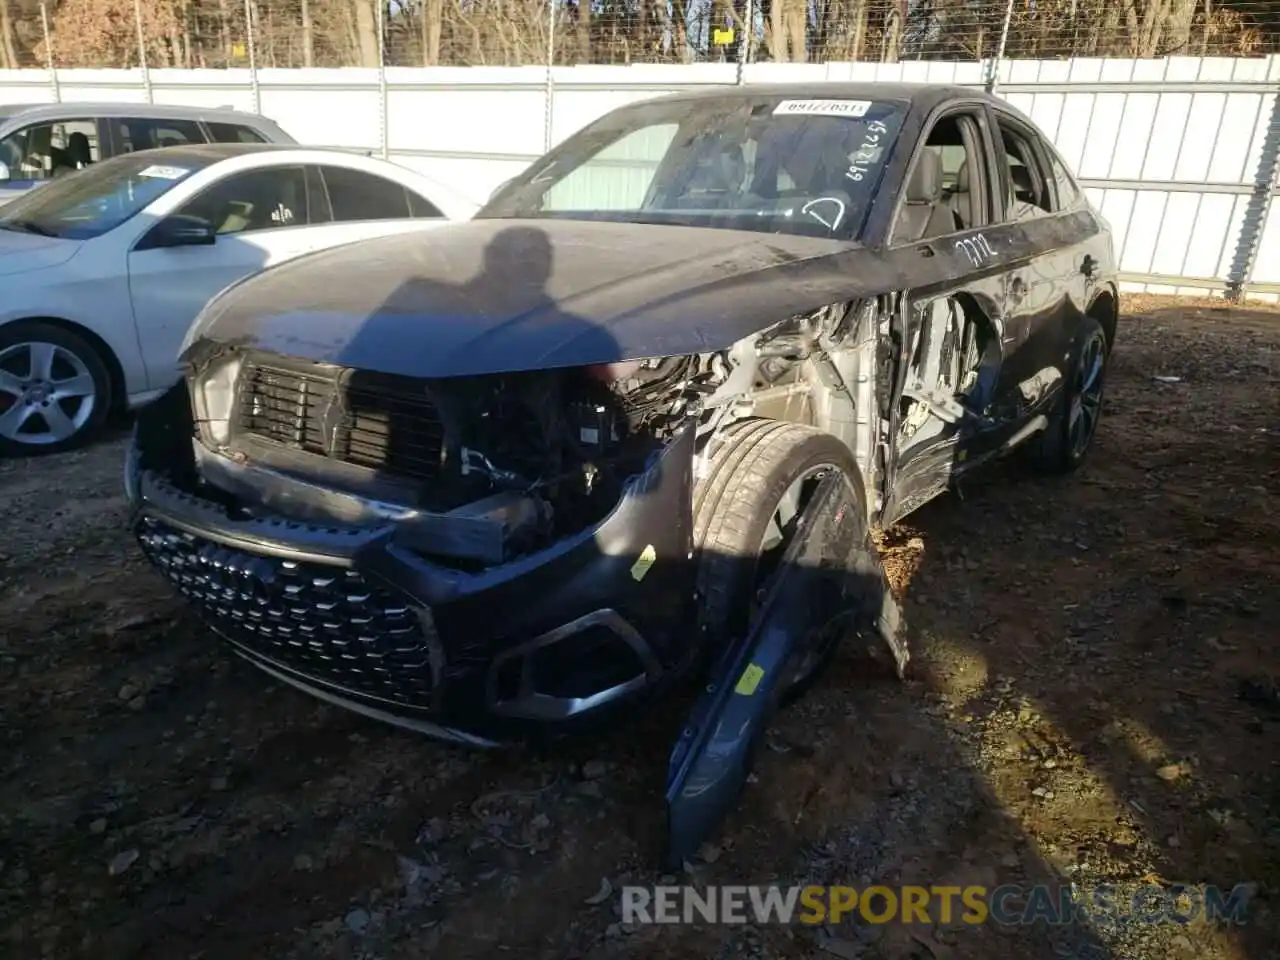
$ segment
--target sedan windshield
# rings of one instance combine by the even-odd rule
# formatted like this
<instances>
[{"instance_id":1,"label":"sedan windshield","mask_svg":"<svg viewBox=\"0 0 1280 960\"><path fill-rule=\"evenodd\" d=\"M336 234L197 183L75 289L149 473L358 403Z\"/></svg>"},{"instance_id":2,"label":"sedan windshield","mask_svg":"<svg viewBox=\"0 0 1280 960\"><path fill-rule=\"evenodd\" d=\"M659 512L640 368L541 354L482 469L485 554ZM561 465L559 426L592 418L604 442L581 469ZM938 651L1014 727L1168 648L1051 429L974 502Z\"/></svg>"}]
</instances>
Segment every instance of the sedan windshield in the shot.
<instances>
[{"instance_id":1,"label":"sedan windshield","mask_svg":"<svg viewBox=\"0 0 1280 960\"><path fill-rule=\"evenodd\" d=\"M500 189L477 216L481 218L553 218L672 224L849 239L857 239L906 111L906 102L729 95L722 99L664 100L622 108L586 127Z\"/></svg>"},{"instance_id":2,"label":"sedan windshield","mask_svg":"<svg viewBox=\"0 0 1280 960\"><path fill-rule=\"evenodd\" d=\"M115 229L197 170L186 156L181 166L159 162L155 153L139 154L114 158L56 179L25 194L0 208L0 229L75 240L92 239Z\"/></svg>"}]
</instances>

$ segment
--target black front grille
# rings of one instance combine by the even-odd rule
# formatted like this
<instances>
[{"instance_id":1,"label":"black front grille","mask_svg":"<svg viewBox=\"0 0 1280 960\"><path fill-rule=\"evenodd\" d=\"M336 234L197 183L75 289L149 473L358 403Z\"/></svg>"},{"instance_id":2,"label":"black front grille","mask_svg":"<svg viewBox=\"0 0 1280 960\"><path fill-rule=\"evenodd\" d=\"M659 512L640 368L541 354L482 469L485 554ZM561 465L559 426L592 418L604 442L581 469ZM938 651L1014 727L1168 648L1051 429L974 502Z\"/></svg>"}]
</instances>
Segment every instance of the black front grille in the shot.
<instances>
[{"instance_id":1,"label":"black front grille","mask_svg":"<svg viewBox=\"0 0 1280 960\"><path fill-rule=\"evenodd\" d=\"M373 586L354 570L297 562L235 550L146 518L138 534L144 553L195 606L209 625L236 645L314 679L400 704L430 708L442 659L435 636L403 601Z\"/></svg>"},{"instance_id":2,"label":"black front grille","mask_svg":"<svg viewBox=\"0 0 1280 960\"><path fill-rule=\"evenodd\" d=\"M436 408L420 381L355 371L339 378L247 363L241 375L237 424L241 432L305 452L328 456L335 460L418 481L430 481L439 478L444 451L444 429Z\"/></svg>"}]
</instances>

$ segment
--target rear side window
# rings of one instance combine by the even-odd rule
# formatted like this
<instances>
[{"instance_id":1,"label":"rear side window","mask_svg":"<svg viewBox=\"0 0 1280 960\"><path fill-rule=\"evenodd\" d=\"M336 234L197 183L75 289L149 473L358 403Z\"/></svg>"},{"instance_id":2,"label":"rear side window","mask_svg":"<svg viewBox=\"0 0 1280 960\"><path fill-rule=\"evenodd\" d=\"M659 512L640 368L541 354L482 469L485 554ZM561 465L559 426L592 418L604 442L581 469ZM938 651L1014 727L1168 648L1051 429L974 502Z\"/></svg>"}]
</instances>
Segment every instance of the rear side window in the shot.
<instances>
[{"instance_id":1,"label":"rear side window","mask_svg":"<svg viewBox=\"0 0 1280 960\"><path fill-rule=\"evenodd\" d=\"M407 190L400 184L366 172L333 166L325 166L321 168L326 185L334 221L341 222L398 219L404 219L412 216Z\"/></svg>"},{"instance_id":2,"label":"rear side window","mask_svg":"<svg viewBox=\"0 0 1280 960\"><path fill-rule=\"evenodd\" d=\"M443 218L443 212L430 201L424 197L406 188L406 192L409 202L411 216L415 218L431 219L436 218Z\"/></svg>"},{"instance_id":3,"label":"rear side window","mask_svg":"<svg viewBox=\"0 0 1280 960\"><path fill-rule=\"evenodd\" d=\"M202 143L207 142L197 122L185 120L152 118L121 118L116 121L120 152L125 153L142 150Z\"/></svg>"},{"instance_id":4,"label":"rear side window","mask_svg":"<svg viewBox=\"0 0 1280 960\"><path fill-rule=\"evenodd\" d=\"M1055 149L1046 146L1045 151L1048 155L1056 187L1059 209L1068 208L1081 198L1081 191L1078 184Z\"/></svg>"},{"instance_id":5,"label":"rear side window","mask_svg":"<svg viewBox=\"0 0 1280 960\"><path fill-rule=\"evenodd\" d=\"M227 123L205 122L213 142L226 143L265 143L270 141L252 128L244 125Z\"/></svg>"}]
</instances>

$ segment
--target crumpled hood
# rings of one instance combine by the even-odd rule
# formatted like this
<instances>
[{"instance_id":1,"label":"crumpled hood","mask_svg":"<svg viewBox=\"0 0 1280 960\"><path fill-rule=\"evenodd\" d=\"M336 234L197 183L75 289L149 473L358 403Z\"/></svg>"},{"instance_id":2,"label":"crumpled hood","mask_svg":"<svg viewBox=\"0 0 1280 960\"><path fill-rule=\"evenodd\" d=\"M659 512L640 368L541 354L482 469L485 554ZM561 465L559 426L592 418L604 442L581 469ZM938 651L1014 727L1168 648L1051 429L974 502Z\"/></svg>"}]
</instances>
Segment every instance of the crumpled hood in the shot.
<instances>
[{"instance_id":1,"label":"crumpled hood","mask_svg":"<svg viewBox=\"0 0 1280 960\"><path fill-rule=\"evenodd\" d=\"M70 259L80 248L82 242L41 236L4 229L0 229L0 276L10 276L59 265Z\"/></svg>"},{"instance_id":2,"label":"crumpled hood","mask_svg":"<svg viewBox=\"0 0 1280 960\"><path fill-rule=\"evenodd\" d=\"M565 220L485 220L448 225L432 231L360 242L299 258L238 283L213 300L189 333L187 347L202 340L374 371L429 377L458 376L601 363L721 349L787 316L856 295L862 289L884 290L887 271L874 255L849 242L742 231Z\"/></svg>"}]
</instances>

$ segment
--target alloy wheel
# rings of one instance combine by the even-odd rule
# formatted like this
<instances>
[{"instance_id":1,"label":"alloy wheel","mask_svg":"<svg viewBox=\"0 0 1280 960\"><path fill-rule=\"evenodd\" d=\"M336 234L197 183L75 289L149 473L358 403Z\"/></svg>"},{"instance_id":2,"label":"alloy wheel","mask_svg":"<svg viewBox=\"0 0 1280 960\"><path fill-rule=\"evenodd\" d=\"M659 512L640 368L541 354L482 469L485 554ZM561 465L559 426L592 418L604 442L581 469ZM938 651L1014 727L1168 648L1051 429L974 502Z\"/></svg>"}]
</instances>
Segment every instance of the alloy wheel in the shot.
<instances>
[{"instance_id":1,"label":"alloy wheel","mask_svg":"<svg viewBox=\"0 0 1280 960\"><path fill-rule=\"evenodd\" d=\"M1101 415L1104 381L1105 345L1101 334L1094 334L1084 345L1076 371L1070 403L1068 425L1069 450L1073 458L1080 458L1091 441Z\"/></svg>"},{"instance_id":2,"label":"alloy wheel","mask_svg":"<svg viewBox=\"0 0 1280 960\"><path fill-rule=\"evenodd\" d=\"M0 438L19 445L44 446L60 443L75 435L92 418L98 399L94 378L85 362L70 349L50 342L29 341L13 344L0 351Z\"/></svg>"}]
</instances>

